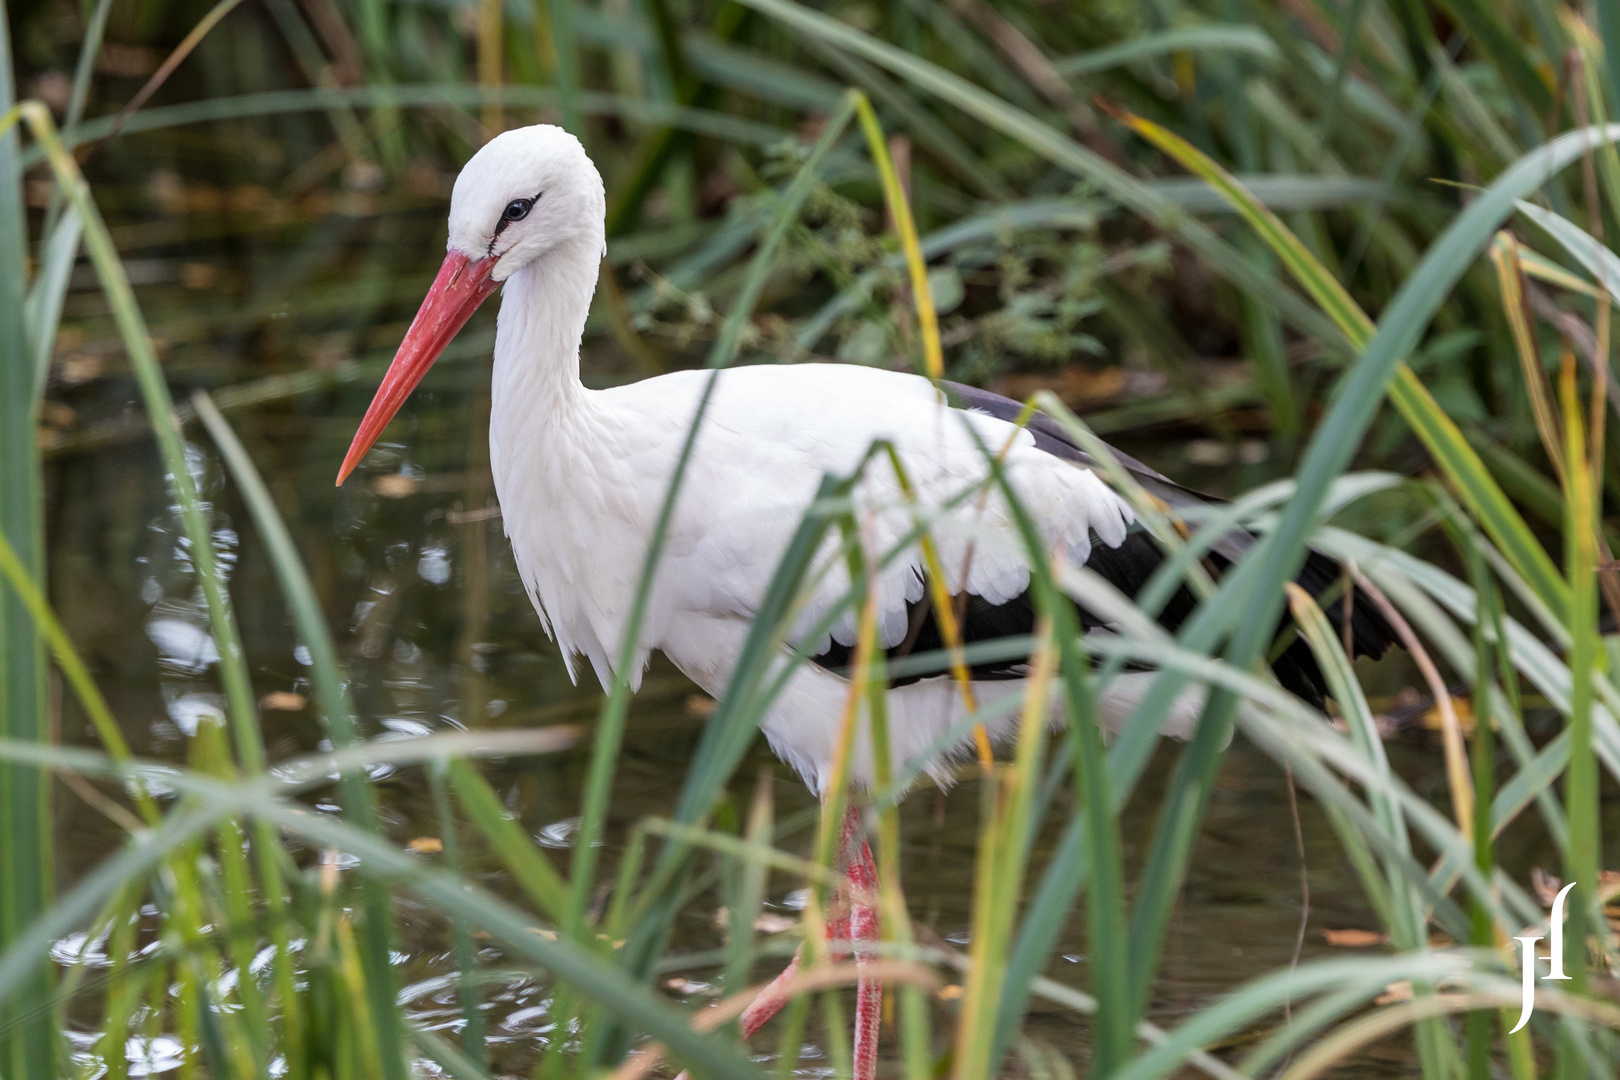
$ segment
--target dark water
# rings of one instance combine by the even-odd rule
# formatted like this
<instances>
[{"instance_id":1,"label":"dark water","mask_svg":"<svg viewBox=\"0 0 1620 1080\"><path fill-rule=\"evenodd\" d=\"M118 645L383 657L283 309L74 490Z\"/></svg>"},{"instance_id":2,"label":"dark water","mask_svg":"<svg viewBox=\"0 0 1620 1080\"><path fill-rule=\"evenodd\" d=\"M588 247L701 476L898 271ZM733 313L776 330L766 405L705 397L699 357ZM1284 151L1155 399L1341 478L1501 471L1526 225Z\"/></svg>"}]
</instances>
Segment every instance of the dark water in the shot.
<instances>
[{"instance_id":1,"label":"dark water","mask_svg":"<svg viewBox=\"0 0 1620 1080\"><path fill-rule=\"evenodd\" d=\"M500 529L486 464L487 365L494 304L467 328L463 348L435 370L355 478L338 490L331 480L372 389L442 251L443 175L425 167L404 190L302 201L257 188L216 188L161 173L125 198L117 233L181 402L190 388L253 385L266 400L228 413L289 521L343 652L366 735L400 739L442 730L590 722L600 695L594 683L573 687L525 596ZM52 597L139 754L175 758L200 717L221 710L206 625L152 445L93 280L80 272L53 381L48 478ZM1241 739L1229 753L1168 939L1151 1018L1168 1026L1243 980L1289 964L1303 911L1300 866L1284 776ZM201 434L192 426L193 468L215 509L216 546L228 569L272 760L315 749L323 736L308 703L307 657L293 634L261 542ZM905 888L919 922L945 942L967 943L978 800L971 780L949 796L923 788L904 805ZM614 839L642 817L670 811L702 724L702 696L676 672L659 662L636 700L612 804ZM490 778L541 844L567 848L589 741L568 753L485 767ZM1312 801L1301 799L1300 816L1309 875L1310 913L1301 955L1325 954L1322 929L1376 926L1331 834ZM457 1022L446 935L439 921L405 906L402 980L412 1014L431 1027ZM491 1038L504 1065L517 1069L550 1030L542 987L518 975L491 991ZM377 773L390 835L400 842L438 834L421 770ZM83 801L65 796L58 807L70 873L83 872L119 835ZM1163 747L1124 821L1130 866L1143 858L1176 750ZM1083 1017L1037 1002L1027 1032L1080 1061L1089 1040ZM777 771L779 821L812 800L760 746L738 776L743 793L761 768ZM604 333L587 340L586 378L601 384L629 377L629 368ZM1048 974L1083 987L1086 944L1076 918ZM1395 748L1401 767L1422 787L1438 778L1438 760L1424 747ZM1362 1059L1355 1075L1409 1073L1407 1042ZM719 937L700 911L683 921L676 950L708 949ZM327 385L289 397L274 381L314 371ZM63 740L92 741L70 708ZM790 882L777 878L771 903L791 911ZM1173 446L1157 448L1168 471L1186 473ZM499 890L499 875L487 864L474 872Z\"/></svg>"}]
</instances>

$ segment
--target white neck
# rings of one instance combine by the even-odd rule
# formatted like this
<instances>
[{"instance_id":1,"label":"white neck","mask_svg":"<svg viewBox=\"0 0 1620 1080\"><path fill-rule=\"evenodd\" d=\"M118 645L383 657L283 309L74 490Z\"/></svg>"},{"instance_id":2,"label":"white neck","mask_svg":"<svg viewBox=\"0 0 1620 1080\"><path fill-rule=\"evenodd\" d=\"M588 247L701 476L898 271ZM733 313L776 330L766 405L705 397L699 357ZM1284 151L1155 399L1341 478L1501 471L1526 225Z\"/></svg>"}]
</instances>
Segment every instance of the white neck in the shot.
<instances>
[{"instance_id":1,"label":"white neck","mask_svg":"<svg viewBox=\"0 0 1620 1080\"><path fill-rule=\"evenodd\" d=\"M606 520L601 503L619 485L600 482L612 460L591 460L603 443L598 430L603 408L596 393L587 390L579 380L579 347L598 272L602 246L599 231L594 239L559 246L512 274L505 283L497 323L490 419L491 468L508 535L522 578L549 632L555 632L566 657L583 650L604 671L608 653L589 622L582 620L567 582L577 583L591 571L591 530L579 523Z\"/></svg>"},{"instance_id":2,"label":"white neck","mask_svg":"<svg viewBox=\"0 0 1620 1080\"><path fill-rule=\"evenodd\" d=\"M597 280L601 243L582 238L559 245L512 274L505 282L498 315L492 387L492 439L514 422L533 421L548 425L584 405L587 395L579 379L579 347Z\"/></svg>"}]
</instances>

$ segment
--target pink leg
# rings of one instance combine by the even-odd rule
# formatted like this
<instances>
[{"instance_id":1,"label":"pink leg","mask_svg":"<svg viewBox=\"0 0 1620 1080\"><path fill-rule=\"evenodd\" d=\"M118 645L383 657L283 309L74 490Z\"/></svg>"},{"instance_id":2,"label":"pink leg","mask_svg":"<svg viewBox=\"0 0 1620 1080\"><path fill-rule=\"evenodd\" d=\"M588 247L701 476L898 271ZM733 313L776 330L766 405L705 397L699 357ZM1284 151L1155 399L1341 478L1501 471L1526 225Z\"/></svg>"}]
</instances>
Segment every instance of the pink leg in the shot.
<instances>
[{"instance_id":1,"label":"pink leg","mask_svg":"<svg viewBox=\"0 0 1620 1080\"><path fill-rule=\"evenodd\" d=\"M739 1020L741 1034L744 1039L750 1038L767 1022L784 1007L788 999L784 994L782 988L798 971L803 952L802 945L787 966L755 999L742 1014Z\"/></svg>"},{"instance_id":2,"label":"pink leg","mask_svg":"<svg viewBox=\"0 0 1620 1080\"><path fill-rule=\"evenodd\" d=\"M879 911L875 903L878 885L876 868L870 848L864 838L855 843L859 822L858 815L852 808L846 818L844 835L847 879L850 893L849 926L857 967L865 967L873 958L872 943L879 940L881 933ZM874 1080L876 1074L878 1041L881 1021L882 985L878 980L862 977L858 979L854 1042L854 1080Z\"/></svg>"},{"instance_id":3,"label":"pink leg","mask_svg":"<svg viewBox=\"0 0 1620 1080\"><path fill-rule=\"evenodd\" d=\"M798 971L803 957L802 944L788 965L759 995L748 1007L738 1021L743 1038L749 1038L778 1013L788 1002L783 989ZM842 910L846 903L844 896L846 889L841 886L833 900L833 911L824 926L824 938L832 944L832 950L836 953L840 943L850 940L849 917Z\"/></svg>"},{"instance_id":4,"label":"pink leg","mask_svg":"<svg viewBox=\"0 0 1620 1080\"><path fill-rule=\"evenodd\" d=\"M874 951L870 944L880 938L879 910L874 903L877 891L877 871L869 846L863 838L857 844L860 822L858 811L850 807L843 823L840 858L845 870L845 878L836 891L825 927L825 937L832 945L836 960L846 940L852 945L858 967L870 963ZM854 1080L875 1080L878 1039L881 1019L882 987L879 981L862 978L858 980L854 1048ZM788 1000L781 989L797 972L802 956L802 946L788 966L746 1009L739 1021L742 1036L748 1039L783 1008Z\"/></svg>"}]
</instances>

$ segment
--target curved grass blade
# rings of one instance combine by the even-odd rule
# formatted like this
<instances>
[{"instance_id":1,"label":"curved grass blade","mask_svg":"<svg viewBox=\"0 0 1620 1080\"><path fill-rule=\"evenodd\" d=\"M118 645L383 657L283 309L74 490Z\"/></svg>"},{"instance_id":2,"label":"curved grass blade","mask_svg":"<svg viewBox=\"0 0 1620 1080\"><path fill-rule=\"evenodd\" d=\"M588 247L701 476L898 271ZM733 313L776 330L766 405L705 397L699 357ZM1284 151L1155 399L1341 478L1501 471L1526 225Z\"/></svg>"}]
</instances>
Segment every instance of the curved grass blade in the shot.
<instances>
[{"instance_id":1,"label":"curved grass blade","mask_svg":"<svg viewBox=\"0 0 1620 1080\"><path fill-rule=\"evenodd\" d=\"M146 110L133 116L121 131L126 135L190 124L293 113L325 111L338 106L379 109L386 105L393 108L476 107L491 102L514 108L542 108L557 105L558 93L549 87L514 85L494 87L460 84L430 84L410 86L296 89L271 91L198 101ZM580 110L586 115L618 116L641 123L658 124L761 147L777 145L791 132L779 127L718 112L593 91L580 94ZM67 145L71 147L106 138L111 126L110 118L96 118L79 124ZM38 163L44 154L32 148L20 156L24 169Z\"/></svg>"},{"instance_id":2,"label":"curved grass blade","mask_svg":"<svg viewBox=\"0 0 1620 1080\"><path fill-rule=\"evenodd\" d=\"M1585 941L1589 935L1599 940L1602 953L1609 953L1608 940L1612 938L1599 898L1601 846L1597 760L1594 753L1595 702L1593 682L1605 659L1598 628L1598 556L1596 544L1601 482L1592 473L1573 356L1566 354L1558 387L1564 433L1565 549L1571 596L1567 621L1573 640L1569 653L1571 685L1567 730L1570 737L1570 756L1565 775L1564 802L1569 824L1569 843L1565 858L1566 880L1576 884L1569 929L1575 944L1565 950L1574 992L1585 992L1588 982Z\"/></svg>"},{"instance_id":3,"label":"curved grass blade","mask_svg":"<svg viewBox=\"0 0 1620 1080\"><path fill-rule=\"evenodd\" d=\"M8 128L20 119L27 123L47 157L59 185L83 227L85 247L98 274L135 374L181 512L180 516L218 652L220 673L240 757L250 770L262 767L263 751L256 710L240 638L214 552L212 531L192 478L171 397L144 320L109 234L75 161L58 138L48 112L39 103L27 102L0 119L0 128Z\"/></svg>"},{"instance_id":4,"label":"curved grass blade","mask_svg":"<svg viewBox=\"0 0 1620 1080\"><path fill-rule=\"evenodd\" d=\"M1053 951L1070 909L1088 880L1087 837L1090 827L1083 813L1073 816L1031 901L1008 967L1008 978L998 1017L996 1061L1006 1051L1027 1004L1029 980L1042 971ZM1202 528L1161 570L1163 584L1174 586L1186 571L1186 566L1176 567L1177 560L1200 557L1216 539L1244 522L1254 509L1285 497L1293 488L1275 484L1275 490L1261 489L1202 523ZM1108 750L1107 772L1114 782L1112 814L1118 814L1147 763L1157 734L1156 725L1132 722ZM1165 703L1185 684L1166 673L1160 679L1173 689L1166 694ZM1154 591L1152 582L1137 599L1146 604L1145 595ZM1119 656L1108 661L1118 664Z\"/></svg>"},{"instance_id":5,"label":"curved grass blade","mask_svg":"<svg viewBox=\"0 0 1620 1080\"><path fill-rule=\"evenodd\" d=\"M1098 74L1118 67L1180 53L1225 52L1244 54L1269 62L1281 59L1281 52L1273 39L1258 27L1236 24L1212 24L1182 27L1160 32L1136 35L1119 44L1054 61L1054 67L1065 76L1077 78Z\"/></svg>"},{"instance_id":6,"label":"curved grass blade","mask_svg":"<svg viewBox=\"0 0 1620 1080\"><path fill-rule=\"evenodd\" d=\"M90 676L81 657L52 611L40 589L30 577L15 550L4 536L0 534L0 577L4 577L47 643L58 666L105 748L115 761L127 761L132 757L128 745L104 698ZM137 788L137 797L142 803L143 814L149 824L157 823L159 812L143 788Z\"/></svg>"},{"instance_id":7,"label":"curved grass blade","mask_svg":"<svg viewBox=\"0 0 1620 1080\"><path fill-rule=\"evenodd\" d=\"M169 54L135 95L112 120L105 139L115 137L140 109L219 22L239 4L242 0L217 0L216 4L193 26L186 36Z\"/></svg>"},{"instance_id":8,"label":"curved grass blade","mask_svg":"<svg viewBox=\"0 0 1620 1080\"><path fill-rule=\"evenodd\" d=\"M1616 302L1620 304L1620 257L1587 232L1563 216L1520 199L1516 204L1518 211L1528 217L1545 231L1588 271Z\"/></svg>"},{"instance_id":9,"label":"curved grass blade","mask_svg":"<svg viewBox=\"0 0 1620 1080\"><path fill-rule=\"evenodd\" d=\"M991 478L1005 502L1026 554L1039 617L1049 626L1056 654L1056 677L1062 689L1068 730L1072 733L1073 773L1077 800L1084 809L1086 869L1091 893L1088 905L1088 936L1092 953L1091 976L1101 1005L1096 1022L1095 1065L1103 1074L1129 1058L1134 1024L1129 1000L1108 990L1126 985L1124 878L1122 844L1118 822L1114 817L1116 781L1107 766L1091 673L1078 648L1081 631L1075 608L1056 580L1038 529L1011 486L1000 459L981 443L980 449ZM959 1054L972 1049L988 1074L997 1070L1005 1044L999 1034L1003 1012L993 1005L987 1007L977 1031L965 1031L959 1042ZM1005 884L1020 890L1031 837L1026 823L1014 819L1008 834L1014 846L1001 873ZM1021 790L1024 796L1012 812L1028 812L1027 796L1037 781L1038 761L1026 757L1025 739L1038 744L1037 732L1024 732L1020 739ZM998 973L1006 971L1005 941L996 957ZM1008 906L1016 905L1016 890L1001 901ZM976 1073L966 1070L957 1075L970 1076Z\"/></svg>"}]
</instances>

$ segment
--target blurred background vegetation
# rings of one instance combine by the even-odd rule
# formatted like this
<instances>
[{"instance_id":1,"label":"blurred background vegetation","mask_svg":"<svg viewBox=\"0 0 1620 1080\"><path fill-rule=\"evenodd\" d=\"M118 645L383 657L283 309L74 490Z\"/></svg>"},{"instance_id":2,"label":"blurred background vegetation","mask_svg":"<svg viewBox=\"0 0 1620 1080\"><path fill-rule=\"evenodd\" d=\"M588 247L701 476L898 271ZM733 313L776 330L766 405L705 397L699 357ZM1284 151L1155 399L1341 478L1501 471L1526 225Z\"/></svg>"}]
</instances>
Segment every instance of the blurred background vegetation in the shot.
<instances>
[{"instance_id":1,"label":"blurred background vegetation","mask_svg":"<svg viewBox=\"0 0 1620 1080\"><path fill-rule=\"evenodd\" d=\"M1132 211L1223 213L1224 203L1094 108L1096 94L1167 125L1240 174L1375 313L1476 186L1555 130L1568 115L1572 37L1558 4L1016 4L907 2L830 8L840 20L977 83L1082 145L1094 169L1082 175L869 62L739 5L467 3L268 0L234 6L132 116L114 120L209 8L207 4L111 5L81 124L87 172L115 223L120 251L150 268L136 281L175 380L218 388L265 375L327 369L391 344L411 310L421 266L434 256L443 204L458 164L494 129L542 120L567 122L583 136L612 193L610 271L592 326L590 375L602 381L693 363L712 336L779 179L847 85L865 89L890 128L928 248L950 376L1013 391L1051 385L1103 432L1195 443L1189 464L1251 467L1245 479L1284 474L1344 355L1174 242L1174 230ZM916 348L890 313L904 274L883 242L875 174L862 161L842 160L816 195L755 322L753 348L776 357L900 364ZM1443 312L1415 364L1447 411L1480 437L1546 472L1489 267L1478 268ZM10 5L20 88L64 113L92 8L28 2ZM46 447L57 453L98 437L93 363L54 372ZM1422 461L1394 425L1370 440L1366 460L1411 469ZM1264 272L1267 255L1224 216L1210 222ZM95 322L71 320L86 342L73 357L94 357ZM1453 6L1483 18L1490 32L1471 36ZM1126 176L1144 190L1121 199Z\"/></svg>"},{"instance_id":2,"label":"blurred background vegetation","mask_svg":"<svg viewBox=\"0 0 1620 1080\"><path fill-rule=\"evenodd\" d=\"M255 776L265 763L346 743L341 714L362 737L397 743L459 728L539 728L554 733L543 757L421 770L381 759L364 763L369 781L303 804L385 837L557 925L570 888L592 898L589 923L606 929L646 917L664 936L627 966L657 997L701 1003L746 981L758 948L788 950L807 893L734 848L684 879L680 905L638 892L646 815L670 815L714 704L661 667L642 692L604 819L580 821L591 728L572 750L557 724L589 723L599 697L573 686L544 642L499 530L484 448L493 306L479 314L361 474L335 492L330 477L441 255L450 186L461 163L493 132L538 120L579 134L609 189L609 250L584 344L583 377L601 387L704 361L786 189L849 87L864 91L881 122L916 217L949 376L1021 398L1052 390L1095 431L1186 484L1229 498L1294 475L1359 347L1216 189L1111 116L1120 109L1160 125L1229 169L1374 319L1482 188L1553 137L1616 113L1620 84L1607 72L1604 45L1620 48L1620 3L1551 0L6 0L15 96L48 108L105 221L183 424L184 446L155 444L148 369L130 346L131 309L88 261L72 260L85 225L40 151L40 139L0 142L0 518L115 716L128 749L206 776ZM48 963L1 972L0 1075L401 1076L408 1067L458 1075L581 1074L619 1059L624 1031L535 971L560 960L528 955L492 928L495 908L450 909L371 888L341 836L252 834L252 810L166 851L163 872L127 870L117 894L66 918ZM1610 546L1620 447L1602 438L1620 165L1598 148L1532 195L1543 216L1515 216L1494 259L1468 257L1408 363L1523 518L1527 534L1565 568L1571 427L1554 388L1566 352L1594 409L1595 535ZM1276 754L1239 741L1201 805L1186 886L1129 1012L1164 1027L1196 1012L1244 980L1357 946L1420 957L1340 984L1365 990L1292 1029L1261 993L1199 1070L1285 1067L1313 1025L1347 1015L1380 993L1423 997L1429 923L1365 884L1372 856L1313 801L1289 824L1293 793ZM1527 673L1484 619L1395 595L1439 655L1466 727L1484 684L1510 707L1521 741L1475 756L1472 784L1488 802L1494 753L1523 776L1496 823L1483 870L1544 901L1571 852L1557 767L1538 754L1572 721L1604 662L1595 616L1582 622L1512 573L1443 491L1431 445L1387 408L1358 433L1354 466L1412 478L1334 520L1496 595L1567 663L1560 684ZM838 140L797 217L742 341L749 363L817 360L916 368L923 353L878 174L857 134ZM75 778L68 758L5 766L2 942L23 939L139 831L140 791L183 809L198 788ZM980 820L969 793L908 802L902 832L908 906L946 971L973 925ZM1417 1039L1347 1048L1340 1075L1612 1075L1613 1050L1598 1034L1537 1043L1420 1025ZM1403 659L1356 673L1403 785L1450 813L1436 686ZM20 600L6 608L5 737L115 751L93 712L44 662ZM705 774L716 832L801 853L815 811L796 784L750 786L770 759L756 748L735 781ZM1006 1070L1068 1076L1089 1066L1088 1009L1048 986L1047 1006L996 1020ZM1156 828L1180 751L1158 749L1118 824L1132 878L1161 846ZM1026 995L1037 972L1071 984L1087 970L1087 935L1057 919L1049 938L1019 939ZM591 884L557 878L577 830L608 837L609 857ZM1031 830L1031 886L1051 853L1071 851L1061 808ZM836 1017L804 1037L804 1067L840 1065ZM1493 909L1450 939L1501 945L1521 924ZM267 537L282 520L307 574L304 593ZM659 1031L653 993L625 1007L635 1033ZM220 451L238 434L264 497ZM613 970L596 932L572 928L581 952Z\"/></svg>"}]
</instances>

